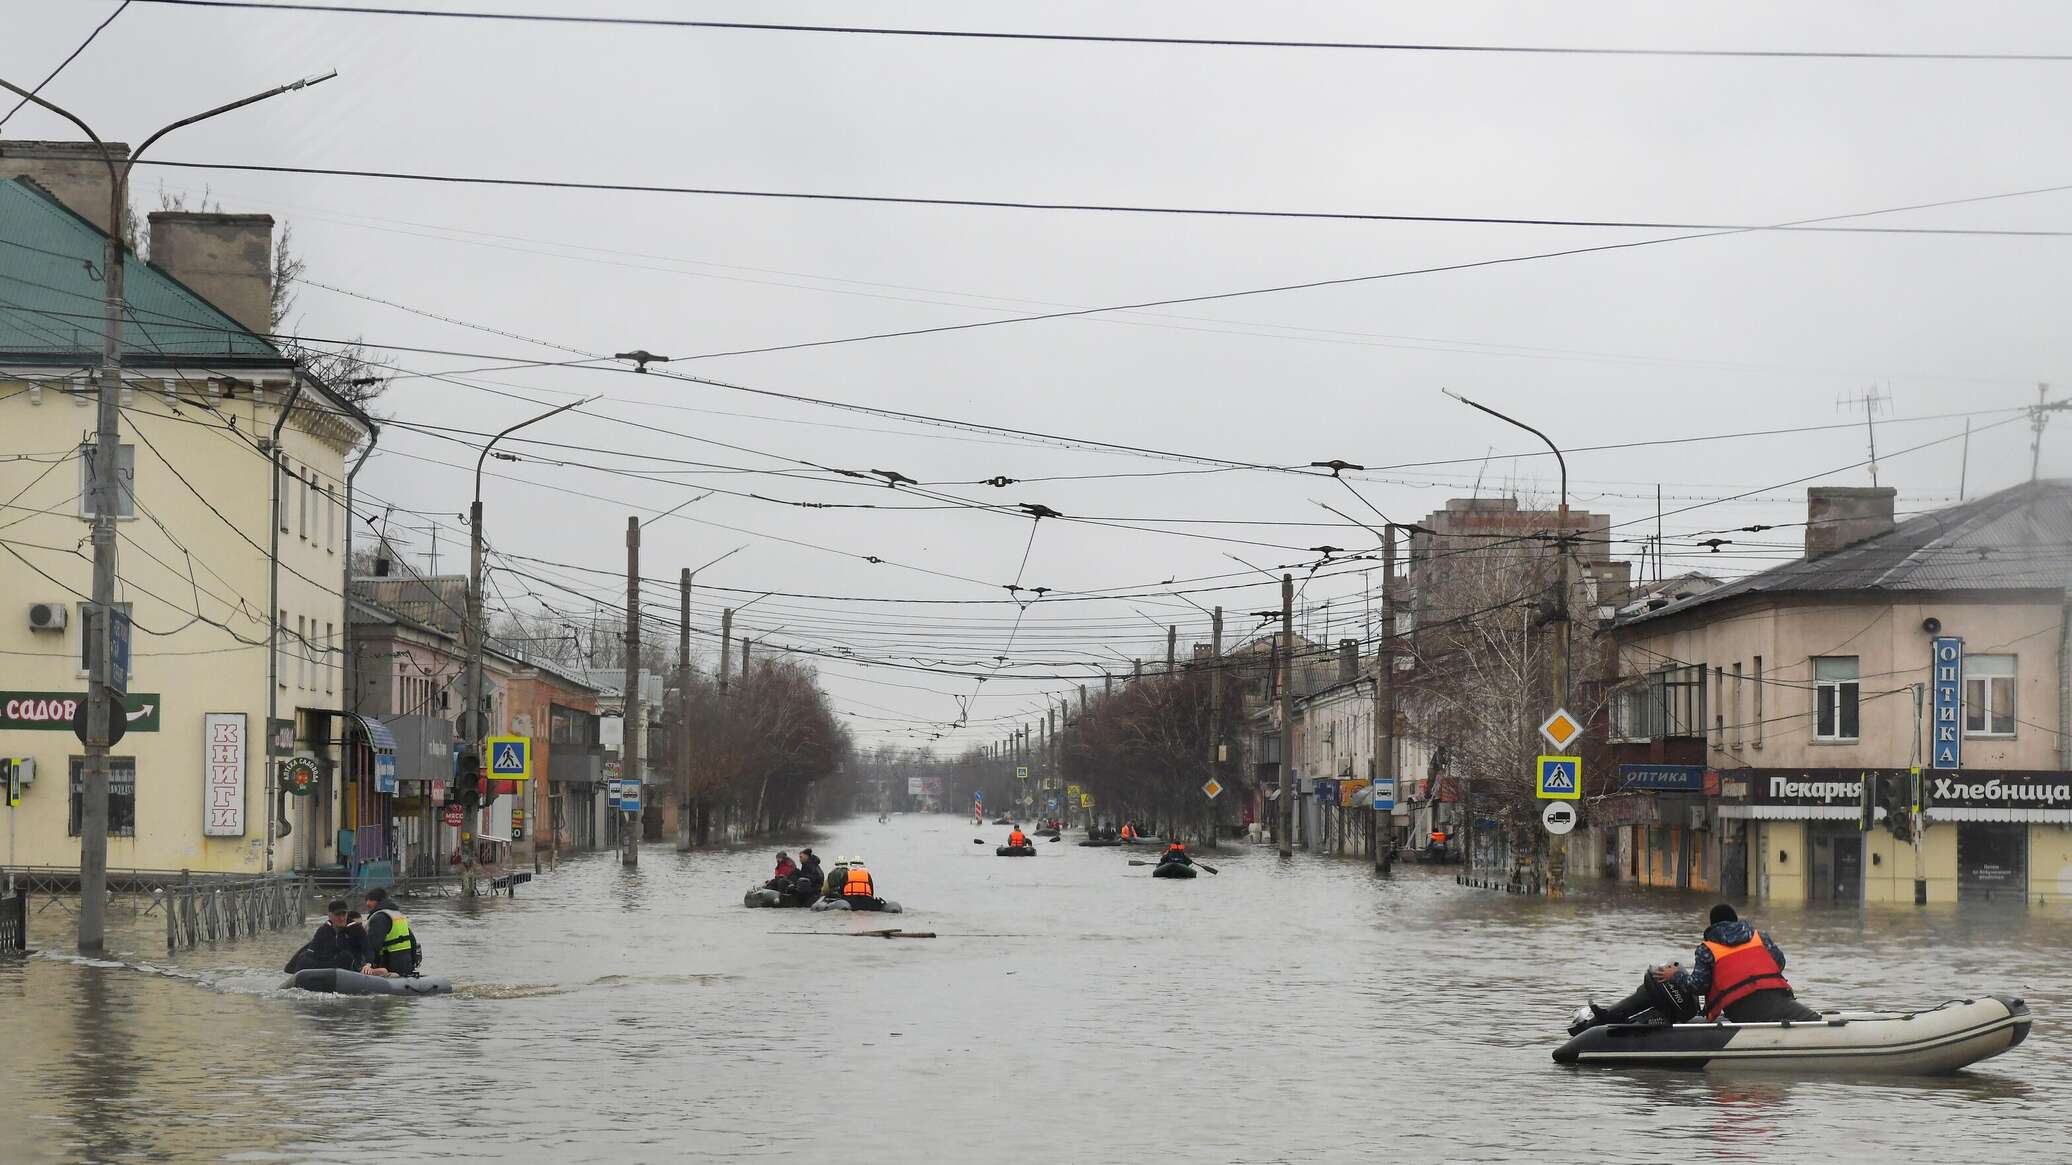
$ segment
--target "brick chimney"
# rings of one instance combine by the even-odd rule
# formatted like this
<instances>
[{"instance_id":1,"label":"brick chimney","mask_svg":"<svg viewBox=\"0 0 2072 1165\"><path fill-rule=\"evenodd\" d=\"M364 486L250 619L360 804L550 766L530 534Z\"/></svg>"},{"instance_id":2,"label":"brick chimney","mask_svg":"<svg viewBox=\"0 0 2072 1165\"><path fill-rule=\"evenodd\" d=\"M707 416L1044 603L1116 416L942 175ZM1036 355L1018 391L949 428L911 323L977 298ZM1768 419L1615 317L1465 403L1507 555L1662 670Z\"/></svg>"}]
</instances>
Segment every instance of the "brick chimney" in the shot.
<instances>
[{"instance_id":1,"label":"brick chimney","mask_svg":"<svg viewBox=\"0 0 2072 1165\"><path fill-rule=\"evenodd\" d=\"M1359 640L1349 638L1340 640L1338 644L1338 682L1348 682L1357 678L1359 665Z\"/></svg>"},{"instance_id":2,"label":"brick chimney","mask_svg":"<svg viewBox=\"0 0 2072 1165\"><path fill-rule=\"evenodd\" d=\"M107 233L111 178L99 146L91 142L0 140L0 181L27 176L77 214ZM107 143L117 161L127 157L129 148L124 143Z\"/></svg>"},{"instance_id":3,"label":"brick chimney","mask_svg":"<svg viewBox=\"0 0 2072 1165\"><path fill-rule=\"evenodd\" d=\"M1808 489L1808 522L1805 532L1805 558L1810 561L1838 551L1894 529L1895 489L1890 487L1855 487L1815 486Z\"/></svg>"},{"instance_id":4,"label":"brick chimney","mask_svg":"<svg viewBox=\"0 0 2072 1165\"><path fill-rule=\"evenodd\" d=\"M273 270L271 238L274 221L270 215L160 211L149 214L151 264L185 284L245 327L259 333L270 332Z\"/></svg>"}]
</instances>

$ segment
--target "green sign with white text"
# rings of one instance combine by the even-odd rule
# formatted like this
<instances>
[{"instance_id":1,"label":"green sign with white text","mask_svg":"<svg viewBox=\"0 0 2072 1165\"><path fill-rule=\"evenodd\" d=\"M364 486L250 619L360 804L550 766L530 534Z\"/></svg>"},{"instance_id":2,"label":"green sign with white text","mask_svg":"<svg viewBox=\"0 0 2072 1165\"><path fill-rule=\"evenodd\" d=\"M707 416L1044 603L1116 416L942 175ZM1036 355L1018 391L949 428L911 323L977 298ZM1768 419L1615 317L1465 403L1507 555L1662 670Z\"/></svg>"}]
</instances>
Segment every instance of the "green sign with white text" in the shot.
<instances>
[{"instance_id":1,"label":"green sign with white text","mask_svg":"<svg viewBox=\"0 0 2072 1165\"><path fill-rule=\"evenodd\" d=\"M75 714L87 701L86 693L0 691L0 731L71 731ZM160 725L160 696L155 693L131 693L121 699L129 732L158 732Z\"/></svg>"}]
</instances>

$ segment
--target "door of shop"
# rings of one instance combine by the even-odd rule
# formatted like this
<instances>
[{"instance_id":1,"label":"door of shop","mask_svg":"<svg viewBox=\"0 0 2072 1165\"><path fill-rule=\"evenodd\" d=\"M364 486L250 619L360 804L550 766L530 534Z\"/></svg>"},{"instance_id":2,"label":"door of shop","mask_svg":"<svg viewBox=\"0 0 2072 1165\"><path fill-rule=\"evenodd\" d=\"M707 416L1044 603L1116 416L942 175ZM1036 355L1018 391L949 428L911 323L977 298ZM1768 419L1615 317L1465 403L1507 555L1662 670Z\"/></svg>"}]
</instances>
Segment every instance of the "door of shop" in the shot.
<instances>
[{"instance_id":1,"label":"door of shop","mask_svg":"<svg viewBox=\"0 0 2072 1165\"><path fill-rule=\"evenodd\" d=\"M2027 824L1968 822L1958 825L1957 840L1958 897L1960 901L2020 901L2026 896L2026 866L2028 830Z\"/></svg>"},{"instance_id":2,"label":"door of shop","mask_svg":"<svg viewBox=\"0 0 2072 1165\"><path fill-rule=\"evenodd\" d=\"M1808 838L1811 851L1809 897L1814 902L1859 903L1863 898L1862 869L1863 842L1861 832L1856 826L1809 825Z\"/></svg>"},{"instance_id":3,"label":"door of shop","mask_svg":"<svg viewBox=\"0 0 2072 1165\"><path fill-rule=\"evenodd\" d=\"M1726 898L1739 900L1746 897L1748 888L1747 863L1746 825L1732 829L1722 840L1721 891Z\"/></svg>"}]
</instances>

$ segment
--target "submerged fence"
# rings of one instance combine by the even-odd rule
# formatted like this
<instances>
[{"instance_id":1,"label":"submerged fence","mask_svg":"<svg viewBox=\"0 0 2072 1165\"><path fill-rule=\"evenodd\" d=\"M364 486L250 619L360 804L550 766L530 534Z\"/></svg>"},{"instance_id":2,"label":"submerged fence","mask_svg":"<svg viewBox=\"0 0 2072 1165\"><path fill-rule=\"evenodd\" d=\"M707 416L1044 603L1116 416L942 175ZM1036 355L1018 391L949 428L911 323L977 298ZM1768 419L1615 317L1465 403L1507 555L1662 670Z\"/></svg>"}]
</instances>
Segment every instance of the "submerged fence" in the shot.
<instances>
[{"instance_id":1,"label":"submerged fence","mask_svg":"<svg viewBox=\"0 0 2072 1165\"><path fill-rule=\"evenodd\" d=\"M202 942L214 942L300 927L307 916L307 907L316 890L311 880L279 878L241 881L192 881L164 887L167 952L194 948Z\"/></svg>"},{"instance_id":2,"label":"submerged fence","mask_svg":"<svg viewBox=\"0 0 2072 1165\"><path fill-rule=\"evenodd\" d=\"M0 896L0 953L21 953L27 950L27 896L25 892L10 887L4 896Z\"/></svg>"}]
</instances>

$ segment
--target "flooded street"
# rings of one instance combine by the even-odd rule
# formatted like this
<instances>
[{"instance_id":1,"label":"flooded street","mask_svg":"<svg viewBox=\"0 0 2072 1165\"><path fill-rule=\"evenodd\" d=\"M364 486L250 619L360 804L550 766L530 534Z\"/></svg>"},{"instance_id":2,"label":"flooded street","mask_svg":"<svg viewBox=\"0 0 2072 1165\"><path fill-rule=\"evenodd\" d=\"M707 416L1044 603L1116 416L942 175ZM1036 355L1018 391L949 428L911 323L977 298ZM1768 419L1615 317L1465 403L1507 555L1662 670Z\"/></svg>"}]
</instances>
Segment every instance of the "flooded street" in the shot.
<instances>
[{"instance_id":1,"label":"flooded street","mask_svg":"<svg viewBox=\"0 0 2072 1165\"><path fill-rule=\"evenodd\" d=\"M1411 868L1378 882L1364 866L1239 847L1203 854L1221 875L1159 882L1125 850L1045 843L1034 861L994 857L1003 829L943 816L852 819L810 843L825 856L861 853L904 916L743 909L741 891L766 875L775 846L682 855L651 845L633 872L608 853L584 856L505 899L406 902L427 949L427 969L461 985L453 998L329 1000L275 992L280 965L303 936L277 935L166 959L151 927L110 936L123 965L90 966L54 955L0 964L0 1071L11 1084L0 1161L458 1161L1291 1161L2050 1160L2072 1155L2065 1091L2072 1059L2059 1018L2072 996L2072 918L2060 909L1763 911L1804 998L1816 1006L1910 1006L1988 990L2025 995L2038 1017L2026 1045L1945 1080L1793 1080L1558 1068L1548 1060L1568 1012L1588 994L1624 995L1647 963L1690 956L1708 901L1665 894L1583 895L1553 903L1458 887L1449 874ZM940 937L897 942L849 934L894 924ZM62 949L55 910L32 921L32 942Z\"/></svg>"}]
</instances>

